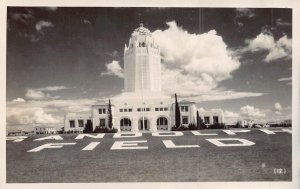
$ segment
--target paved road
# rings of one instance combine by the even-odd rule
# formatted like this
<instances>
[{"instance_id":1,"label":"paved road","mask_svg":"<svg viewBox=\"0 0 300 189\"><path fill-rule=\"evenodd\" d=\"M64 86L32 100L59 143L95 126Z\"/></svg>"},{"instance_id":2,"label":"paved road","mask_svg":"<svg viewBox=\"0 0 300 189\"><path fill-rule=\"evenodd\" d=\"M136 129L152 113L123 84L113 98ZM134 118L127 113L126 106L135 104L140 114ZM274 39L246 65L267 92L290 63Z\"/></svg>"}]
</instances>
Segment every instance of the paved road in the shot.
<instances>
[{"instance_id":1,"label":"paved road","mask_svg":"<svg viewBox=\"0 0 300 189\"><path fill-rule=\"evenodd\" d=\"M38 183L43 182L50 183L97 182L185 182L194 181L192 182L202 181L290 181L292 176L292 134L285 132L273 134L267 134L257 129L251 129L251 132L237 133L234 135L230 135L221 130L206 130L200 132L206 134L215 133L218 135L197 136L189 131L183 132L183 136L172 136L156 137L151 135L151 133L143 133L142 137L128 138L113 138L113 134L107 134L102 138L97 139L86 137L80 140L74 140L78 135L73 134L67 135L60 135L64 140L49 140L33 141L44 136L31 136L20 142L15 142L7 140L6 144L7 170L7 183ZM217 138L235 138L244 139L256 144L248 146L240 146L220 147L205 139L214 139ZM147 149L129 149L111 150L112 146L119 149L120 145L115 144L116 141L145 141L138 144L139 148L146 145ZM26 152L47 143L77 143L59 148L45 149L35 152ZM195 147L169 148L173 145L197 145L201 147ZM240 144L242 141L222 141L223 144ZM81 150L85 148L91 150Z\"/></svg>"}]
</instances>

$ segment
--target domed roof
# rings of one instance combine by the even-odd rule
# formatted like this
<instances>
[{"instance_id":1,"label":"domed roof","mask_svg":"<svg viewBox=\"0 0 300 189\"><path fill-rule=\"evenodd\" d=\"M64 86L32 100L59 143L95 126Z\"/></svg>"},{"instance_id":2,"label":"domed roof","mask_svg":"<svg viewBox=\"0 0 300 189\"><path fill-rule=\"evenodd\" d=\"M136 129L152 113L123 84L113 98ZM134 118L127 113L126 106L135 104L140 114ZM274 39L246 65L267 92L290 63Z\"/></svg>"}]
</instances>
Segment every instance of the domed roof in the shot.
<instances>
[{"instance_id":1,"label":"domed roof","mask_svg":"<svg viewBox=\"0 0 300 189\"><path fill-rule=\"evenodd\" d=\"M141 35L145 35L152 36L152 35L149 29L148 29L142 26L144 25L141 23L140 26L133 31L132 36Z\"/></svg>"}]
</instances>

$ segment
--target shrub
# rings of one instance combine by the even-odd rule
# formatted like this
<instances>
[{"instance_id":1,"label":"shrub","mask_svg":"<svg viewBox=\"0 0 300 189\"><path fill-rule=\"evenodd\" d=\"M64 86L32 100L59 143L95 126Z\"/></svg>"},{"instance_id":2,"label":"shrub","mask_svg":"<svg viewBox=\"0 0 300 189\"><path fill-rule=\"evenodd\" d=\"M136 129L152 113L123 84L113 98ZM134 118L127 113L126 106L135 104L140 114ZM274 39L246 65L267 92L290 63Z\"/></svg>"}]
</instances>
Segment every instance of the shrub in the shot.
<instances>
[{"instance_id":1,"label":"shrub","mask_svg":"<svg viewBox=\"0 0 300 189\"><path fill-rule=\"evenodd\" d=\"M191 122L188 126L188 130L198 130L196 124L192 123Z\"/></svg>"},{"instance_id":2,"label":"shrub","mask_svg":"<svg viewBox=\"0 0 300 189\"><path fill-rule=\"evenodd\" d=\"M225 128L225 124L221 123L215 123L211 125L207 128L212 129L224 129Z\"/></svg>"},{"instance_id":3,"label":"shrub","mask_svg":"<svg viewBox=\"0 0 300 189\"><path fill-rule=\"evenodd\" d=\"M189 128L188 127L184 125L179 125L181 126L177 127L174 125L173 127L172 125L171 131L180 131L189 130Z\"/></svg>"},{"instance_id":4,"label":"shrub","mask_svg":"<svg viewBox=\"0 0 300 189\"><path fill-rule=\"evenodd\" d=\"M118 130L115 128L110 128L101 126L97 126L94 131L94 133L116 133Z\"/></svg>"}]
</instances>

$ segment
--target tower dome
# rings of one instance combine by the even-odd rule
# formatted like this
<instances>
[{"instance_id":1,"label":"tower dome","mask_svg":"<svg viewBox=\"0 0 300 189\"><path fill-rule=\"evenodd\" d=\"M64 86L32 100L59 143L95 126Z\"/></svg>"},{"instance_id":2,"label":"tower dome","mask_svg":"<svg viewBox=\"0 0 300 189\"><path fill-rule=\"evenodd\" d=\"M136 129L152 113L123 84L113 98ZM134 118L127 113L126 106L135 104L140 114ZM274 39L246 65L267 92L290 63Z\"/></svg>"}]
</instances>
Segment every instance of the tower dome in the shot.
<instances>
[{"instance_id":1,"label":"tower dome","mask_svg":"<svg viewBox=\"0 0 300 189\"><path fill-rule=\"evenodd\" d=\"M153 36L152 35L152 34L149 29L145 28L141 22L140 25L140 26L133 31L132 36L141 35Z\"/></svg>"}]
</instances>

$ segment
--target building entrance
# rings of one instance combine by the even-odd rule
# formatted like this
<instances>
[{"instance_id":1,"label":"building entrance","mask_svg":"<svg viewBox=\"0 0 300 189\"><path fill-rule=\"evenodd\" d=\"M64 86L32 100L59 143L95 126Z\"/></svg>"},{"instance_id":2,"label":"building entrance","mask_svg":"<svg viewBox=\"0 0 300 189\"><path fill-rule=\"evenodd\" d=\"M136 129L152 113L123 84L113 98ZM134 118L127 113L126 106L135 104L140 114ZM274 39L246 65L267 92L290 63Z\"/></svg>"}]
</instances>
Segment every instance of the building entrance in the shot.
<instances>
[{"instance_id":1,"label":"building entrance","mask_svg":"<svg viewBox=\"0 0 300 189\"><path fill-rule=\"evenodd\" d=\"M139 130L142 131L144 130L147 131L150 129L149 126L150 128L149 121L147 118L144 118L144 122L142 117L139 121Z\"/></svg>"}]
</instances>

